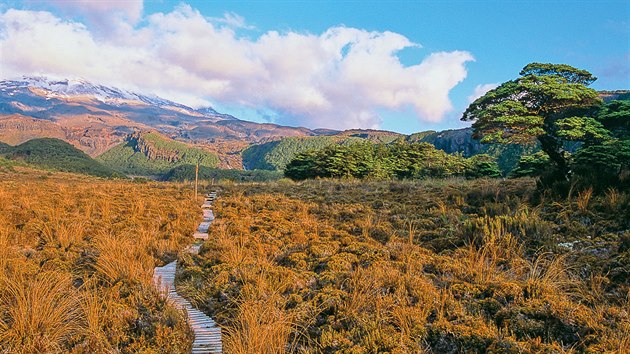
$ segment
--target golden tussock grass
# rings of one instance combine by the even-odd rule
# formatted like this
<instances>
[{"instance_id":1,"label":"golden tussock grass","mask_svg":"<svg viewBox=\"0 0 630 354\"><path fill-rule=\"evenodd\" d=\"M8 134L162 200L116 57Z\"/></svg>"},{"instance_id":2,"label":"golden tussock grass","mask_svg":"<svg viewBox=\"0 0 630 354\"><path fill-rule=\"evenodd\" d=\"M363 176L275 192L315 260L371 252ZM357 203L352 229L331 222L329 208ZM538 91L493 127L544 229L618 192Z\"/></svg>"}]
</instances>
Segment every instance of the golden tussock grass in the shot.
<instances>
[{"instance_id":1,"label":"golden tussock grass","mask_svg":"<svg viewBox=\"0 0 630 354\"><path fill-rule=\"evenodd\" d=\"M178 281L195 302L214 316L225 329L226 352L238 353L256 352L337 353L391 352L396 353L441 352L628 352L627 274L623 240L627 220L619 216L630 210L627 194L618 191L603 197L581 193L573 200L553 201L536 194L532 180L495 181L489 180L453 180L382 182L319 180L300 183L224 184L214 209L217 219L210 231L210 238L198 256L187 259Z\"/></svg>"},{"instance_id":2,"label":"golden tussock grass","mask_svg":"<svg viewBox=\"0 0 630 354\"><path fill-rule=\"evenodd\" d=\"M0 352L33 353L171 352L176 353L186 351L191 345L191 334L182 313L171 308L155 291L151 283L153 268L173 258L191 241L190 236L200 218L197 204L190 199L190 192L176 186L152 183L140 184L123 181L110 181L67 174L54 174L45 179L37 178L37 171L27 170L3 175L0 184L0 300Z\"/></svg>"}]
</instances>

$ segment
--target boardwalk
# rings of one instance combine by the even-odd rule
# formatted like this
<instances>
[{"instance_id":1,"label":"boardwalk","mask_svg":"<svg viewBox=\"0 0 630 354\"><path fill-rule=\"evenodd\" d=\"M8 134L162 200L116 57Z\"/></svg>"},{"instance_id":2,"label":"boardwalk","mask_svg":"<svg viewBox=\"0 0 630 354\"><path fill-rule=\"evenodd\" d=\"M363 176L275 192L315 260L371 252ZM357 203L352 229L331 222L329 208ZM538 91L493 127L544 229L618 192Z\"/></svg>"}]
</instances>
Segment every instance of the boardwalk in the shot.
<instances>
[{"instance_id":1,"label":"boardwalk","mask_svg":"<svg viewBox=\"0 0 630 354\"><path fill-rule=\"evenodd\" d=\"M189 323L194 332L195 337L192 350L192 354L213 353L222 353L221 330L213 320L213 319L196 309L185 299L177 293L174 285L177 261L174 261L162 267L156 267L154 273L154 281L158 289L163 293L168 295L168 299L177 307L185 310L188 316ZM216 192L208 194L206 201L202 206L204 219L197 230L194 234L194 238L204 240L208 238L208 229L214 217L212 210L212 203L216 197ZM189 248L189 252L197 253L199 249L200 244L196 243Z\"/></svg>"}]
</instances>

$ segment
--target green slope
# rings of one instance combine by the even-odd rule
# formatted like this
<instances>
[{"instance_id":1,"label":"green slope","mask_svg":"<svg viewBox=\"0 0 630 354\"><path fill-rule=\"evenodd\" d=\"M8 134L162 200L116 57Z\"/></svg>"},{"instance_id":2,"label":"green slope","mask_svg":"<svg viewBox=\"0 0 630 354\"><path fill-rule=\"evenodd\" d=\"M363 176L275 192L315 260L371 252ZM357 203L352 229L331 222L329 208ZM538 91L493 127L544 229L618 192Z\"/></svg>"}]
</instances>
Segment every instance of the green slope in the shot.
<instances>
[{"instance_id":1,"label":"green slope","mask_svg":"<svg viewBox=\"0 0 630 354\"><path fill-rule=\"evenodd\" d=\"M217 156L201 149L165 137L155 132L135 133L129 136L125 142L112 148L101 155L97 159L107 166L124 173L132 175L153 176L163 175L173 168L178 166L199 164L206 167L216 167L219 161Z\"/></svg>"},{"instance_id":2,"label":"green slope","mask_svg":"<svg viewBox=\"0 0 630 354\"><path fill-rule=\"evenodd\" d=\"M232 170L218 169L202 166L199 170L199 180L213 180L217 181L222 180L229 180L239 182L262 182L278 180L283 177L283 173L278 171L260 170ZM195 166L191 165L183 165L174 168L163 176L163 180L170 181L191 181L195 179Z\"/></svg>"},{"instance_id":3,"label":"green slope","mask_svg":"<svg viewBox=\"0 0 630 354\"><path fill-rule=\"evenodd\" d=\"M248 170L260 169L261 170L283 170L286 166L297 154L311 150L319 150L334 144L349 144L353 142L362 141L366 139L350 136L318 136L314 137L293 137L285 138L280 140L251 146L244 150L242 154L244 167Z\"/></svg>"},{"instance_id":4,"label":"green slope","mask_svg":"<svg viewBox=\"0 0 630 354\"><path fill-rule=\"evenodd\" d=\"M12 147L12 146L3 142L0 142L0 154L1 154L11 149Z\"/></svg>"},{"instance_id":5,"label":"green slope","mask_svg":"<svg viewBox=\"0 0 630 354\"><path fill-rule=\"evenodd\" d=\"M123 177L123 175L93 159L67 142L53 138L40 138L30 140L14 147L0 146L0 150L6 160L20 161L38 167L60 171L78 173L102 177Z\"/></svg>"}]
</instances>

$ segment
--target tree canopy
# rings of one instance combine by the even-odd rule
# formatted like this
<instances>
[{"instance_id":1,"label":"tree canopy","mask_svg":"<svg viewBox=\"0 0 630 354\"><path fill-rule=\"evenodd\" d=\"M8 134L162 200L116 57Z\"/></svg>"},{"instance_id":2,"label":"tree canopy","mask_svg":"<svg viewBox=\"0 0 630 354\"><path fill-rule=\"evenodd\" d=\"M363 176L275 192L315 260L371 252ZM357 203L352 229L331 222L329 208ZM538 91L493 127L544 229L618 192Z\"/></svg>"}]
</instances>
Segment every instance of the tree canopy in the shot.
<instances>
[{"instance_id":1,"label":"tree canopy","mask_svg":"<svg viewBox=\"0 0 630 354\"><path fill-rule=\"evenodd\" d=\"M286 166L285 175L290 178L298 180L321 177L326 178L414 179L429 178L441 178L455 176L464 176L468 178L489 177L499 177L501 172L495 159L488 155L479 155L469 158L465 158L458 154L448 154L428 143L409 143L401 142L390 144L375 144L368 142L361 142L348 145L332 145L319 150L310 151L299 154Z\"/></svg>"},{"instance_id":2,"label":"tree canopy","mask_svg":"<svg viewBox=\"0 0 630 354\"><path fill-rule=\"evenodd\" d=\"M565 64L554 64L532 63L521 70L519 78L506 82L474 101L463 114L462 121L473 121L474 135L485 143L506 143L531 144L538 142L541 148L549 157L561 174L568 178L569 169L567 152L562 142L567 140L582 141L600 141L609 137L602 123L587 115L602 102L596 90L586 87L597 79L586 70L581 70Z\"/></svg>"}]
</instances>

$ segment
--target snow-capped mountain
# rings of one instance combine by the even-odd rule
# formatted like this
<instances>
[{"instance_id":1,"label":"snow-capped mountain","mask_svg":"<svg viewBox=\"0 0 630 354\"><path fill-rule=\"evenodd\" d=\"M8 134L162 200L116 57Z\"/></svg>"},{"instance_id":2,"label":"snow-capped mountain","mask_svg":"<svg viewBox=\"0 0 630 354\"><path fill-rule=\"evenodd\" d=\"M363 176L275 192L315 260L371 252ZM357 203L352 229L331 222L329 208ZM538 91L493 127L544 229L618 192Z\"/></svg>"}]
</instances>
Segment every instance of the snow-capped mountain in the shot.
<instances>
[{"instance_id":1,"label":"snow-capped mountain","mask_svg":"<svg viewBox=\"0 0 630 354\"><path fill-rule=\"evenodd\" d=\"M17 144L36 137L62 137L89 154L94 156L123 141L126 135L135 131L156 130L172 138L202 144L211 144L220 140L240 144L287 136L317 135L319 133L305 128L287 127L271 124L262 124L240 120L230 115L219 113L211 107L197 109L153 95L148 95L90 82L82 79L52 79L44 77L23 77L18 79L0 81L0 141Z\"/></svg>"},{"instance_id":2,"label":"snow-capped mountain","mask_svg":"<svg viewBox=\"0 0 630 354\"><path fill-rule=\"evenodd\" d=\"M89 97L105 103L114 104L122 104L128 101L136 101L156 106L165 106L176 107L193 111L190 107L153 95L145 95L113 87L95 84L83 79L74 79L54 80L43 77L35 77L23 76L22 78L14 80L4 80L0 81L0 91L7 93L18 90L37 89L43 90L48 98L56 98L60 97L69 98L78 96Z\"/></svg>"}]
</instances>

